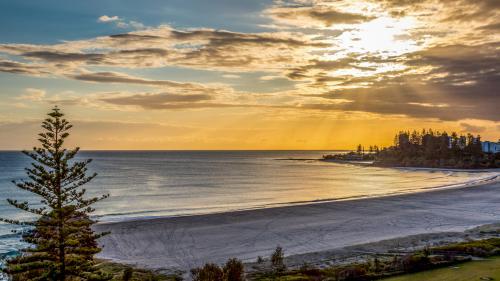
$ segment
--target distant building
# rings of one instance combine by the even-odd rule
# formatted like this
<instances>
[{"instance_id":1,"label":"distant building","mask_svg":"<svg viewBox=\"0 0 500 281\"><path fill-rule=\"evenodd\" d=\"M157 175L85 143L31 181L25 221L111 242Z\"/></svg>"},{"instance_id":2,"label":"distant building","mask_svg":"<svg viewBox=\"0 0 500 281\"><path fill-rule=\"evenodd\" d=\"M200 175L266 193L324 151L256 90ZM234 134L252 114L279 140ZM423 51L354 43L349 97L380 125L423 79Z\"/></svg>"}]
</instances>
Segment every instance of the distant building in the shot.
<instances>
[{"instance_id":1,"label":"distant building","mask_svg":"<svg viewBox=\"0 0 500 281\"><path fill-rule=\"evenodd\" d=\"M500 153L500 142L496 142L484 141L480 144L482 145L482 151L486 153Z\"/></svg>"},{"instance_id":2,"label":"distant building","mask_svg":"<svg viewBox=\"0 0 500 281\"><path fill-rule=\"evenodd\" d=\"M447 145L447 146L450 150L453 146L453 138L449 136L445 135L443 136L444 138L444 140Z\"/></svg>"},{"instance_id":3,"label":"distant building","mask_svg":"<svg viewBox=\"0 0 500 281\"><path fill-rule=\"evenodd\" d=\"M466 137L464 136L460 136L459 140L458 141L458 146L460 149L464 149L466 146Z\"/></svg>"}]
</instances>

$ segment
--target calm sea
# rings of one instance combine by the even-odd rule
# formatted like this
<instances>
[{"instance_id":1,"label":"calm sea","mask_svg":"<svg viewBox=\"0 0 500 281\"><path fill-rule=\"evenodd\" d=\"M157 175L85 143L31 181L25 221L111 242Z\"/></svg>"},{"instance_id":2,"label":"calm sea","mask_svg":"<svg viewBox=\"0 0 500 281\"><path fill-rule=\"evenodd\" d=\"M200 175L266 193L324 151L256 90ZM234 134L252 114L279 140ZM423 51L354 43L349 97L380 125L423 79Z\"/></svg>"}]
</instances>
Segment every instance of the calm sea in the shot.
<instances>
[{"instance_id":1,"label":"calm sea","mask_svg":"<svg viewBox=\"0 0 500 281\"><path fill-rule=\"evenodd\" d=\"M97 214L102 222L131 219L143 217L188 215L306 203L314 201L348 199L362 197L380 196L397 193L414 192L433 187L441 187L492 176L492 173L478 172L424 171L420 170L383 168L338 164L306 159L317 159L333 151L112 151L80 152L80 158L93 158L90 169L99 173L98 177L86 186L90 195L111 194L110 198L97 204ZM16 188L10 181L24 177L24 168L29 165L31 159L18 152L0 152L0 217L27 219L27 215L9 206L5 200L7 198L37 202L38 198ZM14 253L20 245L18 236L11 234L12 225L0 224L0 256Z\"/></svg>"}]
</instances>

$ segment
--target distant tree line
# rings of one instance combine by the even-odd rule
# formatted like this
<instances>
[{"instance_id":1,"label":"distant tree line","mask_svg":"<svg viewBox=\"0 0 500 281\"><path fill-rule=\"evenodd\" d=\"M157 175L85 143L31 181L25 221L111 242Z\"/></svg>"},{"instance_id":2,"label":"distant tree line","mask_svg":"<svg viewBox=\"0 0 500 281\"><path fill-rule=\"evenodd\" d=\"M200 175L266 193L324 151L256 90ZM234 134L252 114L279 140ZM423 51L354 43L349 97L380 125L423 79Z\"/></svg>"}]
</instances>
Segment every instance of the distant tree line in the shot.
<instances>
[{"instance_id":1,"label":"distant tree line","mask_svg":"<svg viewBox=\"0 0 500 281\"><path fill-rule=\"evenodd\" d=\"M446 132L442 132L424 129L420 132L401 131L394 137L394 145L390 147L382 149L375 158L374 165L387 166L428 167L443 168L493 168L500 167L500 154L496 154L484 153L482 150L481 139L480 135L474 136L472 134L460 135L454 132L450 134Z\"/></svg>"}]
</instances>

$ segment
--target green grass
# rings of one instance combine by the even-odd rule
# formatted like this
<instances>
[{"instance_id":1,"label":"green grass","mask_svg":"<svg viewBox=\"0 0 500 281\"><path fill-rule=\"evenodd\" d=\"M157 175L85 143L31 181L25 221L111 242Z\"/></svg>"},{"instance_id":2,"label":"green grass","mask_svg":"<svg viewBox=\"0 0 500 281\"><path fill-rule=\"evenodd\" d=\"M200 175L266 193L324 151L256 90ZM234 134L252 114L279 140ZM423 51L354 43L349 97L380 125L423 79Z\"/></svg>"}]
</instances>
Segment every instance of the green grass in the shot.
<instances>
[{"instance_id":1,"label":"green grass","mask_svg":"<svg viewBox=\"0 0 500 281\"><path fill-rule=\"evenodd\" d=\"M406 275L384 279L386 281L419 281L423 280L430 281L457 281L490 280L500 280L500 257L496 257L485 260L468 262L455 266ZM493 279L487 279L488 277Z\"/></svg>"}]
</instances>

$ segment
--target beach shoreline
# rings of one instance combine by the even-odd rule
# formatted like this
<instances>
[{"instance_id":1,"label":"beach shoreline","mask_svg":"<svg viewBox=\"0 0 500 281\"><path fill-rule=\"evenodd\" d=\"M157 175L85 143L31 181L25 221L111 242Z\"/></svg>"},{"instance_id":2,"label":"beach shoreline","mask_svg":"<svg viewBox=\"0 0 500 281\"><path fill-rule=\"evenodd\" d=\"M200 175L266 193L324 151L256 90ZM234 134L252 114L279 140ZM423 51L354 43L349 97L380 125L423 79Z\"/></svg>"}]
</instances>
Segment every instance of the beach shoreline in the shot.
<instances>
[{"instance_id":1,"label":"beach shoreline","mask_svg":"<svg viewBox=\"0 0 500 281\"><path fill-rule=\"evenodd\" d=\"M409 236L429 233L460 232L476 227L500 221L500 182L495 178L486 183L477 183L459 187L434 189L421 192L380 197L268 208L201 215L133 220L98 224L95 228L99 231L112 231L111 235L104 237L99 242L105 247L99 257L110 260L154 269L165 268L185 271L208 262L223 263L229 258L236 257L246 262L252 262L259 256L268 256L278 244L284 248L287 256L297 256L334 250L356 245Z\"/></svg>"},{"instance_id":2,"label":"beach shoreline","mask_svg":"<svg viewBox=\"0 0 500 281\"><path fill-rule=\"evenodd\" d=\"M469 187L486 184L491 182L500 181L500 168L493 171L477 171L480 172L496 172L485 177L469 180L464 182L454 183L428 187L423 187L419 189L413 189L406 191L397 191L383 194L369 195L360 195L334 198L330 198L304 201L294 201L271 204L267 204L259 206L222 211L210 212L203 212L191 214L169 215L161 215L129 217L120 217L120 215L131 215L130 213L118 214L109 214L94 217L100 222L102 218L106 218L100 223L103 224L117 223L131 221L141 221L146 220L163 219L208 215L213 215L225 213L250 211L255 210L267 209L314 204L318 204L345 201L387 197L417 193L430 192L437 190L442 190ZM418 168L396 167L393 169L398 169L411 171L414 169L418 170L435 171L439 172L443 171L458 172L470 172L466 170L454 170L435 168ZM117 219L110 219L116 215Z\"/></svg>"}]
</instances>

